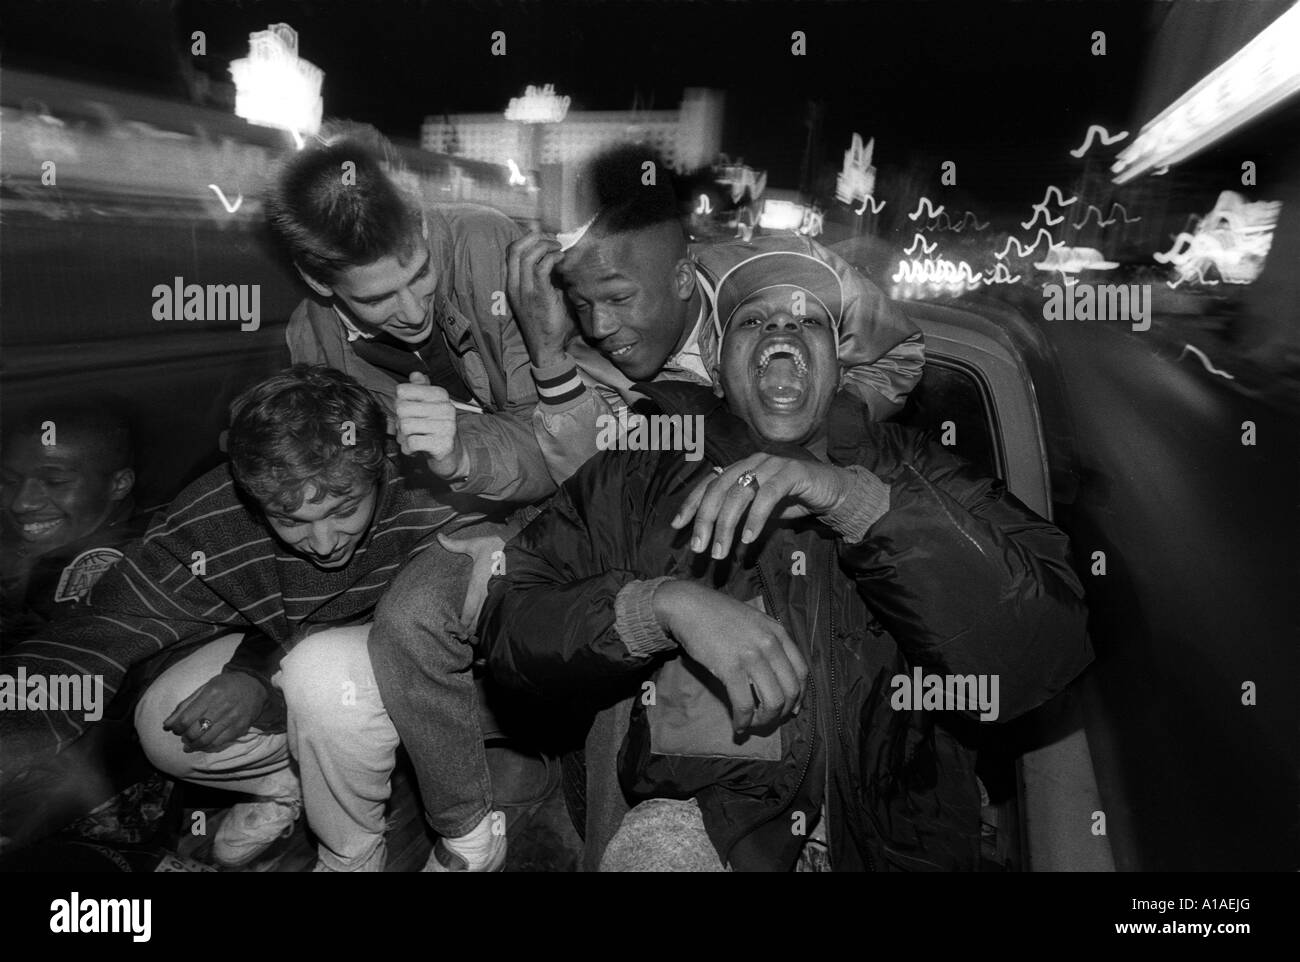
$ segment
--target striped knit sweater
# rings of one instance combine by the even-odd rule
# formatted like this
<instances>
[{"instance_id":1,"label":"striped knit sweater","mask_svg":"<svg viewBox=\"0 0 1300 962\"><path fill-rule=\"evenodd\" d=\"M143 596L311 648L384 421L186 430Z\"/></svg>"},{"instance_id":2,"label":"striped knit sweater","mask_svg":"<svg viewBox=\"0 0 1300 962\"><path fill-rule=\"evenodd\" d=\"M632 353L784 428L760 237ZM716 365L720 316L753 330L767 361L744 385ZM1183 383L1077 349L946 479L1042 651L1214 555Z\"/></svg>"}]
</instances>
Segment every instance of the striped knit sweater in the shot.
<instances>
[{"instance_id":1,"label":"striped knit sweater","mask_svg":"<svg viewBox=\"0 0 1300 962\"><path fill-rule=\"evenodd\" d=\"M214 469L186 488L169 507L154 516L143 538L126 546L122 560L102 576L93 591L89 613L55 623L0 658L0 674L17 678L20 668L31 676L102 675L106 702L118 691L129 668L168 649L167 663L219 636L256 629L286 650L318 626L364 621L403 564L461 517L427 491L407 486L391 461L380 480L381 492L370 528L345 569L326 571L290 551L272 535L260 511L240 497L226 465ZM0 710L0 762L7 776L27 762L57 751L81 734L87 725L80 710Z\"/></svg>"}]
</instances>

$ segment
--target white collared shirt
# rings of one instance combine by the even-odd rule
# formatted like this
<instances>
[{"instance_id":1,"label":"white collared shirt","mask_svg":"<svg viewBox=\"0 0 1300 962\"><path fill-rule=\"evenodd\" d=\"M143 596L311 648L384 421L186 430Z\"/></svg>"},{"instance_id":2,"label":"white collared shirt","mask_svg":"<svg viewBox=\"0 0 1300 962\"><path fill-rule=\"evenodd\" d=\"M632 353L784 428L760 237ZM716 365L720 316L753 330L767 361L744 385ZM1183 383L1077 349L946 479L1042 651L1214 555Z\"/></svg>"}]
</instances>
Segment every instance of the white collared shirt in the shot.
<instances>
[{"instance_id":1,"label":"white collared shirt","mask_svg":"<svg viewBox=\"0 0 1300 962\"><path fill-rule=\"evenodd\" d=\"M714 293L702 275L697 271L697 283L701 285L703 296L699 314L690 334L682 349L667 359L664 366L676 368L697 377L703 383L712 384L712 378L704 363L699 345L699 337L704 325L711 322L714 299Z\"/></svg>"},{"instance_id":2,"label":"white collared shirt","mask_svg":"<svg viewBox=\"0 0 1300 962\"><path fill-rule=\"evenodd\" d=\"M343 324L347 333L347 341L350 343L360 338L369 340L374 338L376 334L362 330L355 325L342 309L340 309L337 304L332 304L333 309Z\"/></svg>"}]
</instances>

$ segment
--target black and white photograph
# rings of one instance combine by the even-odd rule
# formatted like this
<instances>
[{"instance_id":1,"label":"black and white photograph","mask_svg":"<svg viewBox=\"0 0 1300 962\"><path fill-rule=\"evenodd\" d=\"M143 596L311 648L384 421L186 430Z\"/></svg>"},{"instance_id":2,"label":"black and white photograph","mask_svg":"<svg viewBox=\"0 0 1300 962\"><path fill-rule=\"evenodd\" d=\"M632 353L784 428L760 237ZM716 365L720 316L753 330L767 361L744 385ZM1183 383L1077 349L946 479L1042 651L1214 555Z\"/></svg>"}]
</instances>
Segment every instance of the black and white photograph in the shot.
<instances>
[{"instance_id":1,"label":"black and white photograph","mask_svg":"<svg viewBox=\"0 0 1300 962\"><path fill-rule=\"evenodd\" d=\"M326 882L164 881L158 873L995 873L993 884L907 882L926 899L1044 898L1082 875L1108 878L1105 903L1069 908L1111 943L1158 933L1236 946L1256 933L1248 875L1300 871L1300 4L1291 0L375 0L7 0L0 31L0 875L41 898L12 930L164 944L165 898L203 889L219 908L251 898L348 898ZM389 882L368 897L438 899L456 884ZM508 898L540 901L548 888L526 879Z\"/></svg>"}]
</instances>

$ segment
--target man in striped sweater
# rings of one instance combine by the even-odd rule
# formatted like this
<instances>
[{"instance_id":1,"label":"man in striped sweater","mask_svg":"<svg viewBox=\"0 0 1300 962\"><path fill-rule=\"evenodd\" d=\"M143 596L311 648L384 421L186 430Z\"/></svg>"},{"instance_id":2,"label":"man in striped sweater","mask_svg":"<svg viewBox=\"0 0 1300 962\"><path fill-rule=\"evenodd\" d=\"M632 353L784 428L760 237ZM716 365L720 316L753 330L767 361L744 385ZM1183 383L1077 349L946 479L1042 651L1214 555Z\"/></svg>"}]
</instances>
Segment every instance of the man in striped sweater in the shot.
<instances>
[{"instance_id":1,"label":"man in striped sweater","mask_svg":"<svg viewBox=\"0 0 1300 962\"><path fill-rule=\"evenodd\" d=\"M33 783L50 776L77 778L77 771L59 767L58 755L102 715L104 698L134 699L134 721L146 754L157 767L176 777L253 796L233 809L214 837L213 859L227 868L247 864L292 827L302 809L321 844L317 869L347 871L384 869L384 811L398 738L378 696L365 644L374 607L394 576L414 554L431 551L444 556L450 580L469 564L437 541L458 520L452 509L404 483L387 450L385 415L373 397L352 378L329 368L300 365L255 385L235 402L228 444L230 461L189 485L96 585L88 612L53 625L10 651L0 662L0 798L32 797Z\"/></svg>"}]
</instances>

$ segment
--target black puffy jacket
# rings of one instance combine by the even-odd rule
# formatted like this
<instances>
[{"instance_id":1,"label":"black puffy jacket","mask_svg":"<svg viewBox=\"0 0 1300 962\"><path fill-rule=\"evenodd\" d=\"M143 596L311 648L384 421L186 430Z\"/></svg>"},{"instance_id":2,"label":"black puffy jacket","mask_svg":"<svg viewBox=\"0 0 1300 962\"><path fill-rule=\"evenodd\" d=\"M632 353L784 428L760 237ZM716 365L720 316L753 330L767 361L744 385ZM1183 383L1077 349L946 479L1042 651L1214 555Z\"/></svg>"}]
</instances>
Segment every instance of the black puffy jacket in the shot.
<instances>
[{"instance_id":1,"label":"black puffy jacket","mask_svg":"<svg viewBox=\"0 0 1300 962\"><path fill-rule=\"evenodd\" d=\"M586 464L506 550L505 573L492 579L479 632L494 676L504 683L547 698L595 699L651 678L674 653L634 657L615 631L615 598L628 582L668 575L698 578L743 601L759 588L769 613L776 615L807 657L811 672L802 712L781 726L779 762L654 753L644 707L638 704L620 756L620 780L629 798L698 798L708 833L723 860L735 869L789 869L804 841L792 828L825 810L834 869L971 869L978 865L979 805L970 735L977 725L975 712L892 709L890 679L919 665L927 674L998 674L1001 722L1045 703L1091 661L1082 588L1070 565L1067 538L1003 488L918 431L869 421L861 404L841 394L828 417L831 462L862 465L890 486L890 507L858 544L846 544L820 522L770 524L755 565L697 558L688 551L690 528L674 532L669 523L688 493L716 465L725 466L758 451L810 458L799 446L760 444L706 387L668 383L637 386L661 412L705 414L705 458L691 463L679 452L605 452Z\"/></svg>"}]
</instances>

